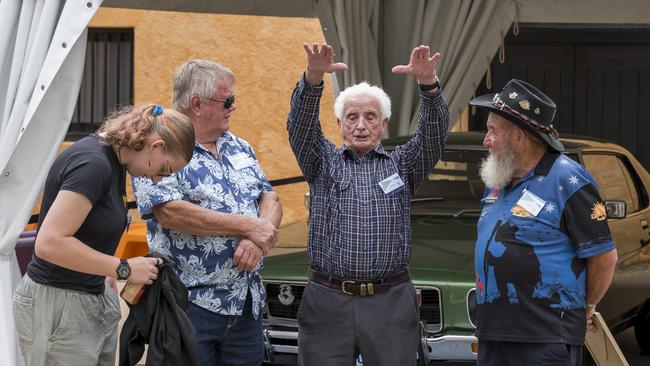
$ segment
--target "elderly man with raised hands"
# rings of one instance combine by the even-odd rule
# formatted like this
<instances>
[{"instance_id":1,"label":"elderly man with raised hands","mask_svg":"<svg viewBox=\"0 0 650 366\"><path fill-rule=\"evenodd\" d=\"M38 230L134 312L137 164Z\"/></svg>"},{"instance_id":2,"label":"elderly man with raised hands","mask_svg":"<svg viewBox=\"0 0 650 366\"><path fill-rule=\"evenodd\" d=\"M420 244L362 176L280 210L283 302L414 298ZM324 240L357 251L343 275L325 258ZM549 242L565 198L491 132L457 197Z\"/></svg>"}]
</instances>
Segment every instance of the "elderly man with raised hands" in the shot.
<instances>
[{"instance_id":1,"label":"elderly man with raised hands","mask_svg":"<svg viewBox=\"0 0 650 366\"><path fill-rule=\"evenodd\" d=\"M336 99L334 108L344 146L337 147L323 136L319 120L319 102L323 90L323 74L347 69L346 64L333 62L332 47L304 44L307 55L307 69L293 92L287 126L290 143L299 165L310 186L311 199L308 253L310 264L309 282L304 292L298 316L299 328L299 364L307 366L353 365L359 353L368 365L415 365L419 339L419 315L416 294L407 269L411 254L410 198L439 160L446 141L448 125L448 110L442 96L435 69L440 53L431 54L429 46L420 46L413 49L408 66L395 66L392 71L415 76L419 83L421 106L418 129L410 141L391 152L386 151L380 141L391 115L391 100L382 89L364 82L345 89Z\"/></svg>"}]
</instances>

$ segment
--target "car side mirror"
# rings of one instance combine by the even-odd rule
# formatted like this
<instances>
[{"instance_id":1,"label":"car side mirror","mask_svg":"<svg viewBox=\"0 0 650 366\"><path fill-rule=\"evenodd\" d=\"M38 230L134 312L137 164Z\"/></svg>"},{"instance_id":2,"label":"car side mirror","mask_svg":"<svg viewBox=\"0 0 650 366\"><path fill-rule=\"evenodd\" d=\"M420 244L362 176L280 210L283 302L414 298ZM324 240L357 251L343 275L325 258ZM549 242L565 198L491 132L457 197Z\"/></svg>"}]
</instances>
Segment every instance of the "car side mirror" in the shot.
<instances>
[{"instance_id":1,"label":"car side mirror","mask_svg":"<svg viewBox=\"0 0 650 366\"><path fill-rule=\"evenodd\" d=\"M606 209L608 219L609 218L617 219L621 219L626 217L626 201L610 200L604 202Z\"/></svg>"}]
</instances>

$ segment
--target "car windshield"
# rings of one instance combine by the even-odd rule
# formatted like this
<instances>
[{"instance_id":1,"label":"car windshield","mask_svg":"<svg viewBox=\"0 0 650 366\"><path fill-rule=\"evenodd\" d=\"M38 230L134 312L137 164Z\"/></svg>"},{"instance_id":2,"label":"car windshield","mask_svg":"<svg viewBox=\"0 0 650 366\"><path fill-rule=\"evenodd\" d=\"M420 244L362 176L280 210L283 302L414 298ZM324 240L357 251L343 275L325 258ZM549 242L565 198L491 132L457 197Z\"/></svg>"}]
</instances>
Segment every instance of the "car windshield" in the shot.
<instances>
[{"instance_id":1,"label":"car windshield","mask_svg":"<svg viewBox=\"0 0 650 366\"><path fill-rule=\"evenodd\" d=\"M480 200L483 195L485 186L481 180L478 173L481 160L485 157L486 151L478 150L457 150L447 149L440 160L424 182L416 192L412 200L412 214L438 215L456 218L476 218L480 213Z\"/></svg>"}]
</instances>

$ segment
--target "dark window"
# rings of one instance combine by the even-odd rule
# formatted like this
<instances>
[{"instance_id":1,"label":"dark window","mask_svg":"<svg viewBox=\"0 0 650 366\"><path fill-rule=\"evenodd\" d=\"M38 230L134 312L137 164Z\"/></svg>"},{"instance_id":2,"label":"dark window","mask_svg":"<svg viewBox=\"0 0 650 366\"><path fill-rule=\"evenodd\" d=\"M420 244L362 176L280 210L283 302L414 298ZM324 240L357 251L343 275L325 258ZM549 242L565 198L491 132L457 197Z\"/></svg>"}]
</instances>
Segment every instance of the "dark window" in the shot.
<instances>
[{"instance_id":1,"label":"dark window","mask_svg":"<svg viewBox=\"0 0 650 366\"><path fill-rule=\"evenodd\" d=\"M647 147L647 138L650 134L650 109L646 108L650 93L650 30L607 26L593 26L587 29L567 29L568 25L554 27L528 24L521 27L520 33L515 37L510 31L505 40L505 63L500 63L498 57L494 58L490 67L491 84L489 89L484 78L476 91L476 95L498 92L509 79L514 78L526 80L537 86L557 103L558 108L554 123L561 133L605 138L626 147L646 168L650 170L650 151ZM484 130L487 113L478 110L476 114L470 114L469 125L470 130Z\"/></svg>"},{"instance_id":2,"label":"dark window","mask_svg":"<svg viewBox=\"0 0 650 366\"><path fill-rule=\"evenodd\" d=\"M119 29L89 28L88 33L85 62L82 81L76 107L68 130L67 139L74 140L95 131L105 116L114 110L116 106L129 104L133 103L133 29Z\"/></svg>"}]
</instances>

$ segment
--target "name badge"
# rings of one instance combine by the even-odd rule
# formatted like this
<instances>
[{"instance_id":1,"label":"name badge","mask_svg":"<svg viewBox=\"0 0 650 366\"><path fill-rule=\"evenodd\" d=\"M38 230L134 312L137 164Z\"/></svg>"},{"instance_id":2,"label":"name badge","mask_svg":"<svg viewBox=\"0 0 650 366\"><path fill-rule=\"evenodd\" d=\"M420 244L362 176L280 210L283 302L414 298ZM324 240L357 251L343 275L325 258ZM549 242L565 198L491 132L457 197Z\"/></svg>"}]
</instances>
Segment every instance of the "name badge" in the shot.
<instances>
[{"instance_id":1,"label":"name badge","mask_svg":"<svg viewBox=\"0 0 650 366\"><path fill-rule=\"evenodd\" d=\"M400 188L404 187L404 183L398 173L396 173L379 182L380 187L386 195L389 195L397 192Z\"/></svg>"},{"instance_id":2,"label":"name badge","mask_svg":"<svg viewBox=\"0 0 650 366\"><path fill-rule=\"evenodd\" d=\"M251 166L254 165L254 160L248 155L244 153L240 153L230 156L228 156L228 159L236 170L240 170Z\"/></svg>"},{"instance_id":3,"label":"name badge","mask_svg":"<svg viewBox=\"0 0 650 366\"><path fill-rule=\"evenodd\" d=\"M523 208L529 212L534 216L537 216L544 206L545 206L546 202L531 192L525 189L521 197L517 203L517 205Z\"/></svg>"}]
</instances>

